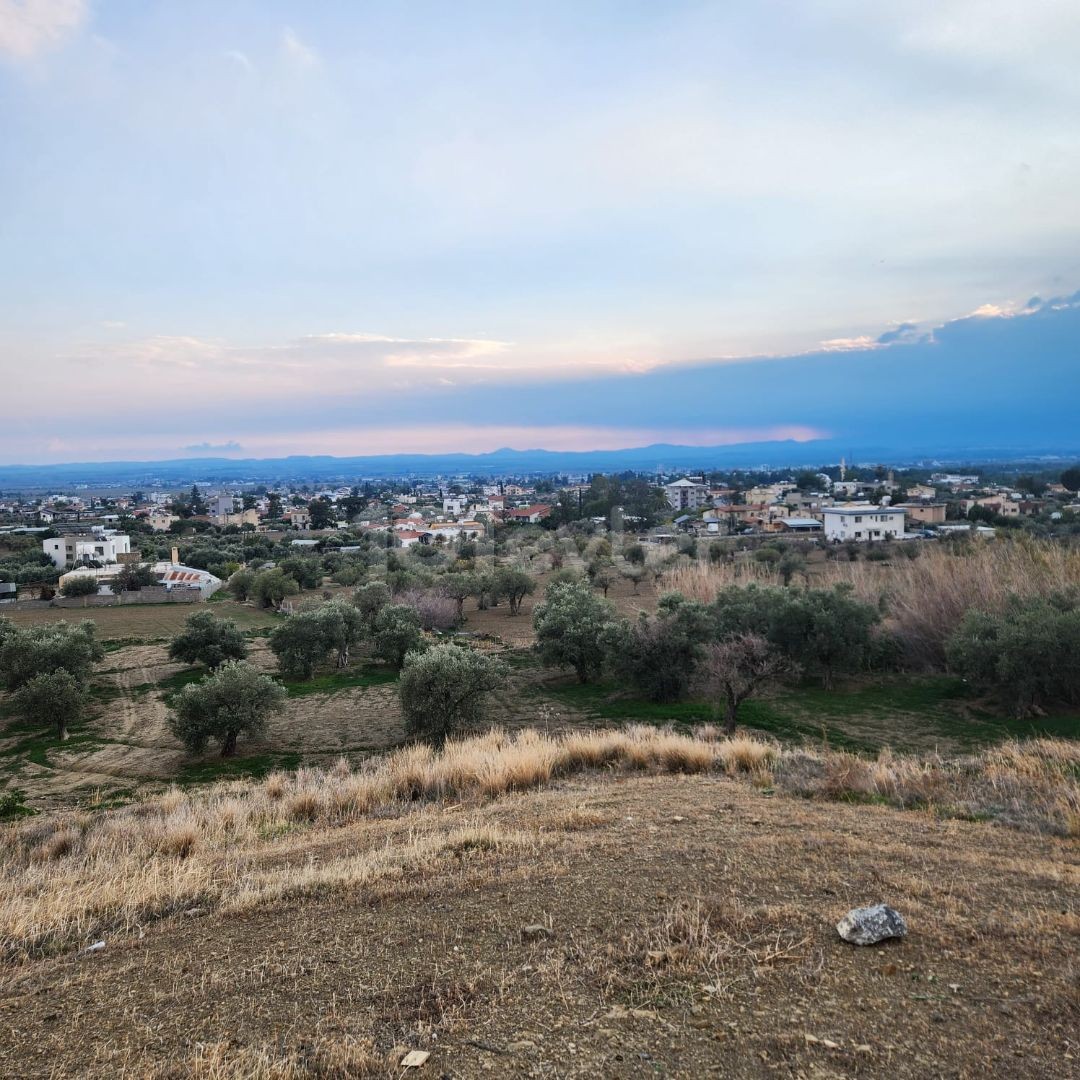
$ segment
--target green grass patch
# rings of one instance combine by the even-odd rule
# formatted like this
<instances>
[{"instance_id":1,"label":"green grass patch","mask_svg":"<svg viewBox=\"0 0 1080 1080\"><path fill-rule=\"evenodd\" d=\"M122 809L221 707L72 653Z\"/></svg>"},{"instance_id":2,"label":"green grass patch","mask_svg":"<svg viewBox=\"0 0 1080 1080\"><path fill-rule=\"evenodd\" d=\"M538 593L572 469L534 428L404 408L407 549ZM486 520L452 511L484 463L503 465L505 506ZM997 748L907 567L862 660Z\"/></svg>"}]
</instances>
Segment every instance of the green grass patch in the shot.
<instances>
[{"instance_id":1,"label":"green grass patch","mask_svg":"<svg viewBox=\"0 0 1080 1080\"><path fill-rule=\"evenodd\" d=\"M0 792L0 821L10 821L36 813L32 808L25 805L25 792L19 789L14 789L4 792Z\"/></svg>"},{"instance_id":2,"label":"green grass patch","mask_svg":"<svg viewBox=\"0 0 1080 1080\"><path fill-rule=\"evenodd\" d=\"M295 753L264 753L228 758L217 758L188 765L177 775L176 782L182 786L191 786L232 778L262 779L269 773L276 770L290 771L299 768L300 756Z\"/></svg>"},{"instance_id":3,"label":"green grass patch","mask_svg":"<svg viewBox=\"0 0 1080 1080\"><path fill-rule=\"evenodd\" d=\"M598 720L628 723L675 724L690 726L718 720L710 703L700 700L689 700L672 703L657 703L629 696L615 686L603 683L583 684L568 682L537 688L543 696L553 698ZM789 715L769 700L749 700L741 706L739 720L742 725L770 733L778 737L800 741L806 739L821 740L824 734L833 745L851 749L873 749L869 745L840 728L823 730L821 726Z\"/></svg>"},{"instance_id":4,"label":"green grass patch","mask_svg":"<svg viewBox=\"0 0 1080 1080\"><path fill-rule=\"evenodd\" d=\"M300 697L316 694L329 694L356 687L364 687L389 684L396 681L399 673L391 668L372 665L357 669L348 669L317 675L310 680L292 679L280 679L290 697Z\"/></svg>"},{"instance_id":5,"label":"green grass patch","mask_svg":"<svg viewBox=\"0 0 1080 1080\"><path fill-rule=\"evenodd\" d=\"M874 753L887 745L902 750L927 750L939 742L970 750L1011 739L1044 736L1080 738L1080 718L1073 715L1052 715L1022 720L973 708L967 696L968 689L961 679L944 676L912 676L898 675L848 682L828 691L815 684L780 688L770 695L745 702L740 710L740 724L790 741L826 742L835 748ZM621 687L608 683L580 684L570 681L537 685L533 692L602 721L692 725L717 720L709 704L696 699L661 705L629 695Z\"/></svg>"},{"instance_id":6,"label":"green grass patch","mask_svg":"<svg viewBox=\"0 0 1080 1080\"><path fill-rule=\"evenodd\" d=\"M172 699L187 685L199 681L208 674L207 669L200 666L181 670L154 683L141 685L133 688L133 692L145 692L151 689L159 691L165 703L171 703Z\"/></svg>"},{"instance_id":7,"label":"green grass patch","mask_svg":"<svg viewBox=\"0 0 1080 1080\"><path fill-rule=\"evenodd\" d=\"M108 743L87 729L84 722L73 724L68 728L69 738L62 742L58 740L54 730L26 720L19 720L8 724L3 731L6 736L23 735L27 736L0 749L0 768L9 773L18 773L27 762L43 768L54 768L48 757L51 752L57 750L69 751L91 749Z\"/></svg>"}]
</instances>

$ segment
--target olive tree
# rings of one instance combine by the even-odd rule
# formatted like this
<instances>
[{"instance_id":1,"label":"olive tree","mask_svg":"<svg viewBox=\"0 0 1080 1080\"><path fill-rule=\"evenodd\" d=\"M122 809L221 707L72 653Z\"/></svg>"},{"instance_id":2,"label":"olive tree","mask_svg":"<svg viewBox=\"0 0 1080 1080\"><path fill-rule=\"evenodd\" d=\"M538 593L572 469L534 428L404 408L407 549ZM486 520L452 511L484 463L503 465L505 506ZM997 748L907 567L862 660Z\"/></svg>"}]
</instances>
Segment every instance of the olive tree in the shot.
<instances>
[{"instance_id":1,"label":"olive tree","mask_svg":"<svg viewBox=\"0 0 1080 1080\"><path fill-rule=\"evenodd\" d=\"M53 671L39 673L24 683L13 695L13 703L17 711L28 721L57 729L57 738L62 741L67 739L69 726L84 716L89 703L89 694L86 686L82 684L67 670L59 669Z\"/></svg>"},{"instance_id":2,"label":"olive tree","mask_svg":"<svg viewBox=\"0 0 1080 1080\"><path fill-rule=\"evenodd\" d=\"M376 617L372 629L373 650L374 654L396 668L401 668L408 653L423 649L423 639L419 616L413 608L405 605L391 604L383 608Z\"/></svg>"},{"instance_id":3,"label":"olive tree","mask_svg":"<svg viewBox=\"0 0 1080 1080\"><path fill-rule=\"evenodd\" d=\"M997 693L1019 718L1037 714L1047 705L1062 704L1074 707L1080 703L1080 610L1072 597L1053 596L1045 599L1014 600L1004 613L968 612L948 642L946 652L950 667L980 688Z\"/></svg>"},{"instance_id":4,"label":"olive tree","mask_svg":"<svg viewBox=\"0 0 1080 1080\"><path fill-rule=\"evenodd\" d=\"M410 652L405 658L399 684L399 693L407 729L411 733L441 743L456 730L479 719L486 695L501 684L506 670L498 661L474 650L444 643L423 652Z\"/></svg>"},{"instance_id":5,"label":"olive tree","mask_svg":"<svg viewBox=\"0 0 1080 1080\"><path fill-rule=\"evenodd\" d=\"M279 607L284 599L299 592L299 587L295 579L289 576L279 567L260 571L255 577L251 585L250 595L263 607Z\"/></svg>"},{"instance_id":6,"label":"olive tree","mask_svg":"<svg viewBox=\"0 0 1080 1080\"><path fill-rule=\"evenodd\" d=\"M89 683L94 663L104 656L103 650L96 638L96 624L91 620L84 620L75 625L64 621L21 629L0 634L0 677L8 690L15 691L38 674L65 670L83 687Z\"/></svg>"},{"instance_id":7,"label":"olive tree","mask_svg":"<svg viewBox=\"0 0 1080 1080\"><path fill-rule=\"evenodd\" d=\"M220 744L222 757L233 756L239 736L257 736L264 731L269 717L283 708L286 691L272 679L243 661L227 661L197 683L188 685L175 697L168 723L171 731L192 754L202 752L211 738Z\"/></svg>"},{"instance_id":8,"label":"olive tree","mask_svg":"<svg viewBox=\"0 0 1080 1080\"><path fill-rule=\"evenodd\" d=\"M314 612L318 618L322 634L329 651L333 651L337 668L346 668L350 661L351 649L362 641L367 630L362 613L356 606L338 598L325 604Z\"/></svg>"},{"instance_id":9,"label":"olive tree","mask_svg":"<svg viewBox=\"0 0 1080 1080\"><path fill-rule=\"evenodd\" d=\"M614 620L614 609L608 601L598 598L586 582L559 582L549 585L543 602L534 609L533 623L537 638L537 649L545 665L573 667L581 683L593 681L601 671L605 653L603 635L605 628Z\"/></svg>"},{"instance_id":10,"label":"olive tree","mask_svg":"<svg viewBox=\"0 0 1080 1080\"><path fill-rule=\"evenodd\" d=\"M280 671L288 677L311 679L316 668L326 659L331 647L326 635L322 619L317 611L303 611L290 615L271 632L268 645L277 658Z\"/></svg>"},{"instance_id":11,"label":"olive tree","mask_svg":"<svg viewBox=\"0 0 1080 1080\"><path fill-rule=\"evenodd\" d=\"M494 578L493 591L500 596L505 597L509 603L510 615L517 615L520 611L520 607L524 598L535 591L536 585L535 579L524 570L511 567L500 567L495 573Z\"/></svg>"},{"instance_id":12,"label":"olive tree","mask_svg":"<svg viewBox=\"0 0 1080 1080\"><path fill-rule=\"evenodd\" d=\"M216 618L210 611L200 611L189 616L182 631L171 641L168 652L170 658L188 664L203 664L212 670L228 660L241 660L246 658L248 650L246 640L233 620Z\"/></svg>"},{"instance_id":13,"label":"olive tree","mask_svg":"<svg viewBox=\"0 0 1080 1080\"><path fill-rule=\"evenodd\" d=\"M373 581L357 588L353 594L352 602L361 614L363 623L369 630L373 625L375 620L381 610L391 603L392 598L390 589L383 581Z\"/></svg>"}]
</instances>

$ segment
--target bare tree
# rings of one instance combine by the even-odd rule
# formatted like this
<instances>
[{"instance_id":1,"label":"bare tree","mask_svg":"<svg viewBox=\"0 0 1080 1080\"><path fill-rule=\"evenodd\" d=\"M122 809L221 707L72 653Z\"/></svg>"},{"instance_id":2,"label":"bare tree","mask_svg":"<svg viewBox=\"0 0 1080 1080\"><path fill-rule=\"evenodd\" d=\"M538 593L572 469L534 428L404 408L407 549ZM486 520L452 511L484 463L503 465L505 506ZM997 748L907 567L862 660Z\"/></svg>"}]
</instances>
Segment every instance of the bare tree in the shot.
<instances>
[{"instance_id":1,"label":"bare tree","mask_svg":"<svg viewBox=\"0 0 1080 1080\"><path fill-rule=\"evenodd\" d=\"M783 674L793 672L796 668L788 659L778 652L761 636L749 633L732 635L705 648L698 672L697 681L699 689L716 703L718 713L723 712L725 717L724 730L729 735L735 732L739 707L764 684Z\"/></svg>"}]
</instances>

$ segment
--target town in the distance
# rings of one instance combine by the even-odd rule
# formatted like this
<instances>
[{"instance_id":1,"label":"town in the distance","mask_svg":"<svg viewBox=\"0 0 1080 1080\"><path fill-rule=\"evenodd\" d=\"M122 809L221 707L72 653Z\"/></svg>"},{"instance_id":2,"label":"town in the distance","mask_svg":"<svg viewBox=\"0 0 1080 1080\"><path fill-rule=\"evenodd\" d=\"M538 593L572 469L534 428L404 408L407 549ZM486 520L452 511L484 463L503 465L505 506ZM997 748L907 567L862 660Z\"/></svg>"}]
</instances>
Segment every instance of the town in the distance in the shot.
<instances>
[{"instance_id":1,"label":"town in the distance","mask_svg":"<svg viewBox=\"0 0 1080 1080\"><path fill-rule=\"evenodd\" d=\"M539 475L476 478L464 474L423 477L356 478L351 484L201 480L186 488L148 486L135 491L76 483L69 490L0 492L0 604L79 606L121 603L194 602L209 599L240 566L214 550L218 538L256 548L263 569L288 556L329 553L338 556L336 579L351 585L361 576L350 571L350 559L364 548L432 547L433 553L453 543L493 541L498 531L518 525L610 532L683 555L699 549L710 558L781 559L788 541L792 551L939 540L959 536L993 537L998 529L1044 537L1071 534L1080 528L1080 468L1050 462L974 465L953 472L931 466L899 468L842 462L820 468L708 470L698 474ZM739 542L708 547L708 541L733 537Z\"/></svg>"}]
</instances>

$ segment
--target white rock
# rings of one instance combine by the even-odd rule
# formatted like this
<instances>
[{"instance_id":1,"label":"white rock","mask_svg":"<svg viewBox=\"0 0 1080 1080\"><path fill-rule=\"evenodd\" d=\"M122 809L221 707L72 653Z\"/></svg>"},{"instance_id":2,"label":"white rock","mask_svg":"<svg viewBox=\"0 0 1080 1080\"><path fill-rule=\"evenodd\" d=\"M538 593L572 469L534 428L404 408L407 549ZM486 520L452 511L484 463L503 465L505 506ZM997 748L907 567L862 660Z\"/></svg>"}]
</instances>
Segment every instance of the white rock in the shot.
<instances>
[{"instance_id":1,"label":"white rock","mask_svg":"<svg viewBox=\"0 0 1080 1080\"><path fill-rule=\"evenodd\" d=\"M862 946L875 944L887 939L904 937L907 933L907 927L903 918L897 911L885 904L879 904L874 906L852 909L836 925L837 932L845 941Z\"/></svg>"}]
</instances>

